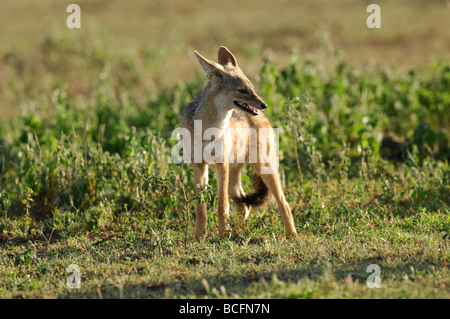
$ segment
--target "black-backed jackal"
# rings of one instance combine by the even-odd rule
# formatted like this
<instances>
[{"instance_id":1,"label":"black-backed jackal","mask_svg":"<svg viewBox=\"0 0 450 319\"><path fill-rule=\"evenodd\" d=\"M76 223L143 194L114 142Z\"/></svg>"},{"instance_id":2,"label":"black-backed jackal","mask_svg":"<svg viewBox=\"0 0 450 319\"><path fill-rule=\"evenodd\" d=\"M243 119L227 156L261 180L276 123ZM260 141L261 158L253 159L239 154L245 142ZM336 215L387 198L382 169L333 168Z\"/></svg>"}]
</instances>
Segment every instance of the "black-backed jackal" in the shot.
<instances>
[{"instance_id":1,"label":"black-backed jackal","mask_svg":"<svg viewBox=\"0 0 450 319\"><path fill-rule=\"evenodd\" d=\"M297 235L291 211L283 192L278 171L277 145L275 141L272 127L268 119L261 111L268 106L257 94L253 85L244 74L232 53L226 47L220 47L218 54L218 64L203 57L195 50L195 54L203 69L208 79L203 87L185 108L183 116L183 127L189 130L191 138L188 148L189 156L193 164L195 184L198 192L208 184L208 165L214 165L216 169L218 189L218 229L220 234L226 234L227 228L227 219L229 215L229 195L235 204L237 211L241 212L244 219L248 217L251 207L263 204L271 193L277 202L279 211L282 216L287 237ZM245 195L241 182L241 171L249 161L253 165L255 176L255 192L249 195ZM207 213L206 204L199 204L196 213L195 238L204 238L206 234ZM205 156L207 148L210 152L210 156ZM211 147L212 140L215 146Z\"/></svg>"}]
</instances>

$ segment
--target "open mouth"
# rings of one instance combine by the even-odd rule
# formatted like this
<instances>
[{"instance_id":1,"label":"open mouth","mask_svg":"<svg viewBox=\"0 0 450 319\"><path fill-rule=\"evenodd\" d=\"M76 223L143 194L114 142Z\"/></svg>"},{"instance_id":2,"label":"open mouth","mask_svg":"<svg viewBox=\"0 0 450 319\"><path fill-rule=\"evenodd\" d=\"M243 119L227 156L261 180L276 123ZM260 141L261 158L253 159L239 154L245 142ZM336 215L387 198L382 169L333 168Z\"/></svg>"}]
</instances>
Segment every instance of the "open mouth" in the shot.
<instances>
[{"instance_id":1,"label":"open mouth","mask_svg":"<svg viewBox=\"0 0 450 319\"><path fill-rule=\"evenodd\" d=\"M258 110L247 104L243 102L237 101L233 101L234 104L242 109L255 116L258 115Z\"/></svg>"}]
</instances>

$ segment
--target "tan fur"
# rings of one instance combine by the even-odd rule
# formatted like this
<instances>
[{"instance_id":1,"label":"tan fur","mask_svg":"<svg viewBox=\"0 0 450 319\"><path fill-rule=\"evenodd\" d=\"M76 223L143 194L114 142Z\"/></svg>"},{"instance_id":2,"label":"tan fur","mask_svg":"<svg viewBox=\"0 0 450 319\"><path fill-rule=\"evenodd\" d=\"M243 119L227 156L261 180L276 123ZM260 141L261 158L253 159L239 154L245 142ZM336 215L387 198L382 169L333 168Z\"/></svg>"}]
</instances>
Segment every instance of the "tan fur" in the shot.
<instances>
[{"instance_id":1,"label":"tan fur","mask_svg":"<svg viewBox=\"0 0 450 319\"><path fill-rule=\"evenodd\" d=\"M202 133L209 128L218 128L221 135L214 138L223 140L223 151L224 161L209 163L205 162L195 163L192 157L195 185L199 185L198 192L208 184L208 165L215 165L218 187L218 230L221 235L225 235L227 231L227 221L229 214L229 206L228 197L233 198L237 210L242 213L243 219L248 217L251 207L237 200L245 195L241 182L241 171L246 164L233 161L228 163L225 158L231 151L231 147L237 143L239 139L245 138L245 144L244 153L236 147L234 147L235 158L244 158L248 162L248 155L249 137L233 136L229 133L229 128L254 128L258 136L259 128L271 128L270 120L260 111L267 106L263 100L256 93L253 85L244 74L238 65L234 56L226 47L220 47L218 57L219 64L207 59L195 52L196 56L209 79L191 102L187 104L183 116L183 126L190 131L193 145L194 141L194 120L202 120ZM274 170L273 174L259 174L262 180L277 202L279 211L283 218L286 236L297 236L290 208L283 193L278 172ZM204 238L206 234L207 215L206 204L198 204L195 231L195 238ZM272 163L263 163L258 154L258 160L253 164L256 175L264 167L272 167ZM256 117L235 104L234 101L239 101L258 110ZM268 138L268 151L272 151L276 146L272 136Z\"/></svg>"}]
</instances>

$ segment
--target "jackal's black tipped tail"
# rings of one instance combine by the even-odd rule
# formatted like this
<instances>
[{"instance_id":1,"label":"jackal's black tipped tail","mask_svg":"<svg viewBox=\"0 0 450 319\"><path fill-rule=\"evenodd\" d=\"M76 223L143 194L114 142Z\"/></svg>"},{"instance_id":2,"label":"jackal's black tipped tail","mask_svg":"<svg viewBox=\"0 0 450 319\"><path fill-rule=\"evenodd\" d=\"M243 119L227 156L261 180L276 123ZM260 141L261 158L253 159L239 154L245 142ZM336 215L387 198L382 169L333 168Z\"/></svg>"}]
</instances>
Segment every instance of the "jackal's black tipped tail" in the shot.
<instances>
[{"instance_id":1,"label":"jackal's black tipped tail","mask_svg":"<svg viewBox=\"0 0 450 319\"><path fill-rule=\"evenodd\" d=\"M269 190L267 186L259 175L255 175L254 180L253 178L254 193L246 195L234 200L237 202L254 207L260 206L264 204L265 204L269 197Z\"/></svg>"}]
</instances>

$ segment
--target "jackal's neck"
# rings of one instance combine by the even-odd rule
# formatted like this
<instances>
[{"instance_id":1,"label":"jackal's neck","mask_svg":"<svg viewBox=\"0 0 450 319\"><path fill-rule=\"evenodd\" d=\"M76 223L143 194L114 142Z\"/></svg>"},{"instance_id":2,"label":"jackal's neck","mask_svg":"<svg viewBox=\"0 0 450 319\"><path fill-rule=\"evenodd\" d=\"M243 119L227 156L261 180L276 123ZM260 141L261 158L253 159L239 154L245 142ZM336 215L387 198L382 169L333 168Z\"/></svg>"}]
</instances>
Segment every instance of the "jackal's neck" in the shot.
<instances>
[{"instance_id":1,"label":"jackal's neck","mask_svg":"<svg viewBox=\"0 0 450 319\"><path fill-rule=\"evenodd\" d=\"M233 112L233 108L225 108L222 106L219 107L218 105L224 105L223 101L220 101L220 97L213 91L211 89L208 84L202 89L204 89L202 102L197 114L198 119L202 120L202 126L204 130L210 128L217 128L222 131L228 128L229 122Z\"/></svg>"}]
</instances>

